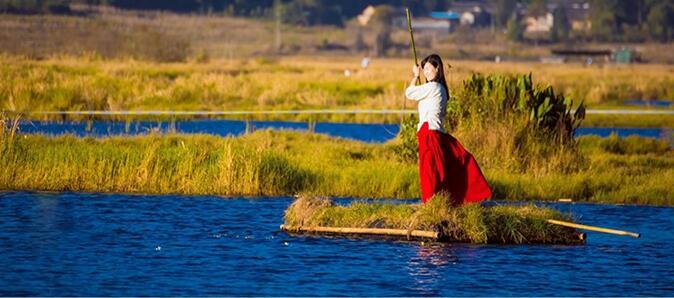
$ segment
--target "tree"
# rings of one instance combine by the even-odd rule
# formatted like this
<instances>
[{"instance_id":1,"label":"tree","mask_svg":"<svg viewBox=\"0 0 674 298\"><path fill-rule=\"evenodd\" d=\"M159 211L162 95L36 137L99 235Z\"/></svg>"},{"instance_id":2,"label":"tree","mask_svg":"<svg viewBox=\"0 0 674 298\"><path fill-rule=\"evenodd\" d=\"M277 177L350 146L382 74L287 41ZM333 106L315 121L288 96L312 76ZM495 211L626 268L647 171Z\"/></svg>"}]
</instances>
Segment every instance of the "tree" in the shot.
<instances>
[{"instance_id":1,"label":"tree","mask_svg":"<svg viewBox=\"0 0 674 298\"><path fill-rule=\"evenodd\" d=\"M622 40L625 32L639 31L644 14L644 0L590 0L590 15L591 27L590 32L595 40L609 41ZM656 1L671 2L671 0L654 0Z\"/></svg>"},{"instance_id":2,"label":"tree","mask_svg":"<svg viewBox=\"0 0 674 298\"><path fill-rule=\"evenodd\" d=\"M661 42L667 42L674 39L674 5L669 1L659 1L652 3L646 18L646 24L650 37Z\"/></svg>"},{"instance_id":3,"label":"tree","mask_svg":"<svg viewBox=\"0 0 674 298\"><path fill-rule=\"evenodd\" d=\"M420 12L427 13L434 10L445 10L448 8L449 4L450 1L442 0L412 0L408 5L413 6L411 7L417 6L421 7L423 11L418 11ZM388 3L393 4L395 3L391 3L393 1L386 1L384 2L390 2Z\"/></svg>"},{"instance_id":4,"label":"tree","mask_svg":"<svg viewBox=\"0 0 674 298\"><path fill-rule=\"evenodd\" d=\"M11 0L0 0L0 12L19 13L36 14L43 13L66 14L70 13L69 1L65 0L33 0L29 1Z\"/></svg>"},{"instance_id":5,"label":"tree","mask_svg":"<svg viewBox=\"0 0 674 298\"><path fill-rule=\"evenodd\" d=\"M326 0L293 0L283 5L283 13L284 16L283 21L286 23L309 26L310 25L333 25L342 26L344 22L344 18L341 6L330 1Z\"/></svg>"},{"instance_id":6,"label":"tree","mask_svg":"<svg viewBox=\"0 0 674 298\"><path fill-rule=\"evenodd\" d=\"M502 27L506 25L513 12L515 12L517 5L517 0L496 0L496 4L495 19L497 25Z\"/></svg>"},{"instance_id":7,"label":"tree","mask_svg":"<svg viewBox=\"0 0 674 298\"><path fill-rule=\"evenodd\" d=\"M507 25L507 35L510 40L514 41L518 41L518 42L523 40L524 31L524 27L520 18L517 13L513 13L510 19L508 20Z\"/></svg>"},{"instance_id":8,"label":"tree","mask_svg":"<svg viewBox=\"0 0 674 298\"><path fill-rule=\"evenodd\" d=\"M591 22L590 33L594 38L595 40L608 41L613 39L618 33L618 28L619 28L616 15L616 10L619 0L594 0L590 2L590 20Z\"/></svg>"},{"instance_id":9,"label":"tree","mask_svg":"<svg viewBox=\"0 0 674 298\"><path fill-rule=\"evenodd\" d=\"M365 42L363 36L362 29L359 25L357 28L353 48L355 52L361 52L367 49L367 46Z\"/></svg>"},{"instance_id":10,"label":"tree","mask_svg":"<svg viewBox=\"0 0 674 298\"><path fill-rule=\"evenodd\" d=\"M309 21L305 12L304 4L300 1L292 1L292 2L282 5L282 8L279 8L281 12L283 22L288 24L301 25L309 25Z\"/></svg>"},{"instance_id":11,"label":"tree","mask_svg":"<svg viewBox=\"0 0 674 298\"><path fill-rule=\"evenodd\" d=\"M544 16L548 13L547 4L547 0L531 0L531 1L528 8L528 15L536 17L540 16Z\"/></svg>"},{"instance_id":12,"label":"tree","mask_svg":"<svg viewBox=\"0 0 674 298\"><path fill-rule=\"evenodd\" d=\"M393 14L393 8L388 5L380 5L375 8L375 12L371 19L369 23L374 30L375 38L374 47L374 51L376 56L384 56L388 48L391 44L390 36L391 32L391 21Z\"/></svg>"},{"instance_id":13,"label":"tree","mask_svg":"<svg viewBox=\"0 0 674 298\"><path fill-rule=\"evenodd\" d=\"M553 42L557 42L561 40L565 40L568 39L570 31L570 26L566 10L564 6L560 6L553 11L553 25L550 32L550 40Z\"/></svg>"},{"instance_id":14,"label":"tree","mask_svg":"<svg viewBox=\"0 0 674 298\"><path fill-rule=\"evenodd\" d=\"M614 8L614 13L616 17L616 20L621 28L623 25L638 26L641 21L642 15L642 9L644 0L621 0L616 2Z\"/></svg>"}]
</instances>

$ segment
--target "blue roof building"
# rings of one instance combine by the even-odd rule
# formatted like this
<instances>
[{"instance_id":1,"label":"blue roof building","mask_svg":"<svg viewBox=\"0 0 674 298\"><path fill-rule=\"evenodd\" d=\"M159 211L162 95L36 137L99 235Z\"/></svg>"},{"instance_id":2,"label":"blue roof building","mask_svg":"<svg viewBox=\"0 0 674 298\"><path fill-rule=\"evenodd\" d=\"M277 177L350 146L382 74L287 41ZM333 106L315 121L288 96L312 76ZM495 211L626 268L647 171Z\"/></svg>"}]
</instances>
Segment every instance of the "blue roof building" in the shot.
<instances>
[{"instance_id":1,"label":"blue roof building","mask_svg":"<svg viewBox=\"0 0 674 298\"><path fill-rule=\"evenodd\" d=\"M430 17L432 18L439 19L444 19L452 21L453 20L460 20L460 14L455 12L443 12L435 11L430 13Z\"/></svg>"}]
</instances>

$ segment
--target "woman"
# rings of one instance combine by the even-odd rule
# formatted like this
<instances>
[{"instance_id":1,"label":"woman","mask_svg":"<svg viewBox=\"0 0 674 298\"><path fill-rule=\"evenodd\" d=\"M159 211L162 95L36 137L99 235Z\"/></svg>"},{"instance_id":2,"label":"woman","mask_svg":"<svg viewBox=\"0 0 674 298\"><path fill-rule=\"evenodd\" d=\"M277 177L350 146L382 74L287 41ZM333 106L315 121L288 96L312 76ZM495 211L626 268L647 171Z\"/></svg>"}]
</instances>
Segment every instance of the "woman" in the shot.
<instances>
[{"instance_id":1,"label":"woman","mask_svg":"<svg viewBox=\"0 0 674 298\"><path fill-rule=\"evenodd\" d=\"M406 97L411 100L418 101L419 121L417 132L419 147L419 169L421 181L422 197L422 202L425 203L436 193L444 191L451 194L452 205L458 205L483 201L491 197L492 193L473 156L452 136L444 132L442 125L444 119L448 97L448 90L445 78L442 60L438 55L432 54L422 60L421 66L428 83L418 86L414 86L419 76L419 67L413 66L413 72L414 76L405 92Z\"/></svg>"}]
</instances>

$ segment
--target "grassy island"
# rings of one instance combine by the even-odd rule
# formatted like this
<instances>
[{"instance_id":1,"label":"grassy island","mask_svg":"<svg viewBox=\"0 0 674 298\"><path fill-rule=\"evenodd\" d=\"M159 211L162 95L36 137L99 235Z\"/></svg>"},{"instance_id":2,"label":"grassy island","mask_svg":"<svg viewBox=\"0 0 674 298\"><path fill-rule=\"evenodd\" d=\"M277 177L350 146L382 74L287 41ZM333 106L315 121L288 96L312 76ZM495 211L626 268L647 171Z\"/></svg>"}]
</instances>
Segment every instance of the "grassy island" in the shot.
<instances>
[{"instance_id":1,"label":"grassy island","mask_svg":"<svg viewBox=\"0 0 674 298\"><path fill-rule=\"evenodd\" d=\"M532 205L516 206L500 206L484 207L478 204L470 204L459 207L449 207L447 195L436 195L427 204L399 204L355 202L347 206L336 205L329 199L306 196L301 196L286 210L285 221L288 231L300 227L333 227L419 230L438 232L438 241L449 242L460 242L482 244L490 243L497 244L579 244L584 242L580 235L575 229L553 225L547 222L548 219L571 221L570 217L552 209Z\"/></svg>"}]
</instances>

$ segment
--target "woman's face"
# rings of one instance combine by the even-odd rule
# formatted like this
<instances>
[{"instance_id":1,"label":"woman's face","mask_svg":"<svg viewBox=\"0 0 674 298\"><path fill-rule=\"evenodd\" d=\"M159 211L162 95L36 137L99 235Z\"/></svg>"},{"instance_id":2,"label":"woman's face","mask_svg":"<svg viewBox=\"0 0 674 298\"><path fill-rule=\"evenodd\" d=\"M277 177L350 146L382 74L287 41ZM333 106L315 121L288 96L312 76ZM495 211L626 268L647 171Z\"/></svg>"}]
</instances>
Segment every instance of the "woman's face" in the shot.
<instances>
[{"instance_id":1,"label":"woman's face","mask_svg":"<svg viewBox=\"0 0 674 298\"><path fill-rule=\"evenodd\" d=\"M436 78L438 71L438 69L430 63L425 63L423 70L424 74L424 75L428 81L432 81Z\"/></svg>"}]
</instances>

